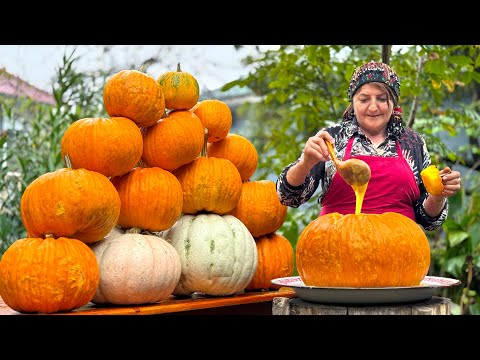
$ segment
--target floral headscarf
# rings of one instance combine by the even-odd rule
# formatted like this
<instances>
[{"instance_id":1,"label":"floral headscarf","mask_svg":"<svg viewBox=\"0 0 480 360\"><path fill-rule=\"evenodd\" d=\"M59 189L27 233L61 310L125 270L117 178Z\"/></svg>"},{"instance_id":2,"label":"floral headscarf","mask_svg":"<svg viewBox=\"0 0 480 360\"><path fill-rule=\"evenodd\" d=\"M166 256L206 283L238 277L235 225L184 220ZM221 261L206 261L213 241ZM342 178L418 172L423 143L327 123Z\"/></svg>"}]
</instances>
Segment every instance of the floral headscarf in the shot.
<instances>
[{"instance_id":1,"label":"floral headscarf","mask_svg":"<svg viewBox=\"0 0 480 360\"><path fill-rule=\"evenodd\" d=\"M352 75L347 93L349 99L351 102L355 93L363 84L374 82L379 82L384 83L391 88L394 96L394 110L392 116L395 122L401 123L403 115L402 110L398 105L398 101L400 93L400 82L397 75L394 70L390 68L387 64L380 62L375 62L373 60L360 66L355 69ZM355 117L353 112L353 108L349 107L343 116L345 121L351 120Z\"/></svg>"}]
</instances>

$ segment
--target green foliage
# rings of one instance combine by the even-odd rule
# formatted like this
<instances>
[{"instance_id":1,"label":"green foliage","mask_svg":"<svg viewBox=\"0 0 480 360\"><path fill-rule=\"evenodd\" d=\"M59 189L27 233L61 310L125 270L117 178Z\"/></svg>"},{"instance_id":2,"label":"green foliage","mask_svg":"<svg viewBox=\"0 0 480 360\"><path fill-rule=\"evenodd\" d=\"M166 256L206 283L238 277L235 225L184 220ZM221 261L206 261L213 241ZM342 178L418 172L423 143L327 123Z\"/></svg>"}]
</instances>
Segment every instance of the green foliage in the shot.
<instances>
[{"instance_id":1,"label":"green foliage","mask_svg":"<svg viewBox=\"0 0 480 360\"><path fill-rule=\"evenodd\" d=\"M432 269L433 273L443 276L452 276L463 281L463 286L444 292L456 303L461 304L458 308L458 313L478 313L480 309L480 295L474 289L480 289L480 279L477 274L480 267L480 175L471 172L464 174L464 178L468 179L473 176L472 182L474 187L471 191L471 195L467 197L465 186L449 200L450 210L449 216L443 226L443 235L436 238L432 244L432 256L433 260ZM473 271L477 273L475 277Z\"/></svg>"},{"instance_id":2,"label":"green foliage","mask_svg":"<svg viewBox=\"0 0 480 360\"><path fill-rule=\"evenodd\" d=\"M245 59L245 63L253 66L253 70L244 78L233 81L221 89L226 90L234 86L247 86L264 100L259 104L245 104L240 110L246 118L244 134L251 139L261 155L255 179L269 178L275 180L284 167L298 158L307 139L324 127L341 120L343 112L348 104L346 93L351 75L355 67L369 60L382 61L382 46L283 45L276 51L271 50ZM480 164L480 115L478 110L480 47L465 45L451 46L420 45L416 46L391 46L390 65L396 70L401 80L400 104L404 114L404 124L413 128L424 135L434 164L440 167L462 165L473 170ZM478 240L479 208L472 205L479 197L478 180L471 179L457 196L449 200L450 210L449 218L441 229L427 234L432 243L432 270L434 275L441 274L461 279L463 285L450 294L456 303L464 303L468 297L468 306L459 306L461 313L479 313L479 298L473 289L478 287L480 258ZM286 220L279 232L289 239L294 247L301 232L318 214L319 206L315 194L311 200L297 209L289 208ZM468 140L457 148L448 148L442 138L462 136ZM466 269L469 257L474 277L468 285ZM467 180L466 174L462 174L462 179Z\"/></svg>"},{"instance_id":3,"label":"green foliage","mask_svg":"<svg viewBox=\"0 0 480 360\"><path fill-rule=\"evenodd\" d=\"M10 129L0 136L0 158L4 162L0 169L0 187L2 191L0 199L0 255L4 252L13 242L27 235L21 221L20 210L21 197L26 187L34 180L41 175L62 168L64 164L61 158L61 141L64 132L73 121L86 117L101 117L106 116L103 106L103 87L105 80L105 74L95 75L82 74L75 71L74 65L77 60L73 52L68 56L63 56L63 65L57 70L57 80L53 88L53 93L56 100L56 106L48 106L17 98L10 99L2 104L2 110L5 117L10 123Z\"/></svg>"}]
</instances>

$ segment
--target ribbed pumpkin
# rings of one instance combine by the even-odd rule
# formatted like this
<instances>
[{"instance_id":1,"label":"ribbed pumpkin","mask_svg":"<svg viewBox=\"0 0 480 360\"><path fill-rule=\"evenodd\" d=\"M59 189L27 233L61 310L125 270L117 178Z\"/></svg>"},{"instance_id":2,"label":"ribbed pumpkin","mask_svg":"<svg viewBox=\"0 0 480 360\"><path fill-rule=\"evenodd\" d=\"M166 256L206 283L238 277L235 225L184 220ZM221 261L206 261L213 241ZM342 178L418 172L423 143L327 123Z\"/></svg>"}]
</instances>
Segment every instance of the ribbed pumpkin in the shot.
<instances>
[{"instance_id":1,"label":"ribbed pumpkin","mask_svg":"<svg viewBox=\"0 0 480 360\"><path fill-rule=\"evenodd\" d=\"M258 256L258 265L254 277L246 288L246 290L277 289L281 286L271 284L272 279L292 276L294 267L294 251L290 242L282 235L274 233L271 233L257 238L255 238Z\"/></svg>"},{"instance_id":2,"label":"ribbed pumpkin","mask_svg":"<svg viewBox=\"0 0 480 360\"><path fill-rule=\"evenodd\" d=\"M177 71L170 71L160 75L157 80L164 94L165 100L165 105L166 109L185 110L191 109L199 101L200 91L198 83L195 77L191 74L187 72L183 72L180 67L180 62L177 65Z\"/></svg>"},{"instance_id":3,"label":"ribbed pumpkin","mask_svg":"<svg viewBox=\"0 0 480 360\"><path fill-rule=\"evenodd\" d=\"M204 128L199 118L193 112L186 110L172 111L164 118L156 124L144 130L143 149L142 159L146 166L151 167L158 167L170 171L175 169L194 160L200 153L202 149L204 141Z\"/></svg>"},{"instance_id":4,"label":"ribbed pumpkin","mask_svg":"<svg viewBox=\"0 0 480 360\"><path fill-rule=\"evenodd\" d=\"M14 310L24 313L53 313L74 310L87 304L93 297L99 283L100 274L99 269L95 256L89 247L79 240L61 237L56 239L48 237L44 238L26 238L15 241L4 253L0 262L0 294L6 304Z\"/></svg>"},{"instance_id":5,"label":"ribbed pumpkin","mask_svg":"<svg viewBox=\"0 0 480 360\"><path fill-rule=\"evenodd\" d=\"M135 233L138 229L132 229L132 233L118 234L117 230L114 235L92 245L91 247L97 259L100 272L100 281L95 294L91 301L97 304L140 304L153 303L168 298L172 293L180 278L181 272L181 265L180 258L173 246L164 239L158 236Z\"/></svg>"},{"instance_id":6,"label":"ribbed pumpkin","mask_svg":"<svg viewBox=\"0 0 480 360\"><path fill-rule=\"evenodd\" d=\"M235 216L243 222L254 237L259 237L276 231L284 224L287 214L287 206L281 204L276 192L276 186L274 182L267 180L261 180L257 181L251 181L243 182L242 187L241 195L239 200L237 206L227 213Z\"/></svg>"},{"instance_id":7,"label":"ribbed pumpkin","mask_svg":"<svg viewBox=\"0 0 480 360\"><path fill-rule=\"evenodd\" d=\"M430 260L430 247L427 237L419 225L409 218L398 213L389 212L381 214L354 214L342 215L338 213L332 213L318 217L303 230L298 240L296 248L296 261L298 272L305 285L323 287L387 287L418 286L429 270Z\"/></svg>"},{"instance_id":8,"label":"ribbed pumpkin","mask_svg":"<svg viewBox=\"0 0 480 360\"><path fill-rule=\"evenodd\" d=\"M22 195L20 206L22 220L29 237L37 237L41 238L48 234L52 235L57 238L62 237L77 239L87 243L93 243L104 238L116 224L120 213L120 197L114 186L106 176L97 172L84 169L77 169L63 168L52 172L44 173L29 184Z\"/></svg>"},{"instance_id":9,"label":"ribbed pumpkin","mask_svg":"<svg viewBox=\"0 0 480 360\"><path fill-rule=\"evenodd\" d=\"M249 180L256 170L258 163L258 153L254 145L246 138L240 135L229 133L225 139L212 143L208 143L207 147L208 157L219 157L228 159L236 166L240 173L243 182L244 181Z\"/></svg>"},{"instance_id":10,"label":"ribbed pumpkin","mask_svg":"<svg viewBox=\"0 0 480 360\"><path fill-rule=\"evenodd\" d=\"M202 211L212 212L221 215L233 209L237 204L240 198L242 190L242 182L240 174L238 170L232 162L227 159L222 158L206 157L206 141L205 146L202 150L202 154L193 161L174 170L173 173L178 179L183 190L183 205L182 212L185 214L196 214ZM208 135L206 131L205 140Z\"/></svg>"},{"instance_id":11,"label":"ribbed pumpkin","mask_svg":"<svg viewBox=\"0 0 480 360\"><path fill-rule=\"evenodd\" d=\"M123 117L113 117L111 118L86 118L75 121L66 130L62 138L61 145L61 150L63 158L68 153L71 162L72 168L84 168L88 170L96 171L108 177L117 176L127 173L137 164L141 157L143 150L143 140L141 132L137 125L130 119Z\"/></svg>"},{"instance_id":12,"label":"ribbed pumpkin","mask_svg":"<svg viewBox=\"0 0 480 360\"><path fill-rule=\"evenodd\" d=\"M136 70L121 70L108 78L104 86L103 97L104 105L107 112L111 117L126 117L132 120L140 127L148 127L154 124L161 119L165 111L165 101L163 92L160 86L152 76Z\"/></svg>"},{"instance_id":13,"label":"ribbed pumpkin","mask_svg":"<svg viewBox=\"0 0 480 360\"><path fill-rule=\"evenodd\" d=\"M204 127L207 128L209 133L208 142L216 142L226 138L232 125L232 115L231 110L225 102L215 99L206 99L196 104L191 110L199 117L202 122Z\"/></svg>"},{"instance_id":14,"label":"ribbed pumpkin","mask_svg":"<svg viewBox=\"0 0 480 360\"><path fill-rule=\"evenodd\" d=\"M118 191L121 201L121 209L117 224L124 228L138 227L151 232L156 232L168 229L177 221L181 214L183 202L183 194L181 185L177 178L170 172L157 167L145 168L136 167L126 174L121 176L112 178L112 183Z\"/></svg>"},{"instance_id":15,"label":"ribbed pumpkin","mask_svg":"<svg viewBox=\"0 0 480 360\"><path fill-rule=\"evenodd\" d=\"M221 296L231 295L244 290L254 276L258 261L255 241L242 222L230 215L211 214L183 215L172 228L166 231L164 235L165 239L171 243L179 255L182 263L181 279L172 294L179 296L189 295L195 292L201 292L208 295Z\"/></svg>"}]
</instances>

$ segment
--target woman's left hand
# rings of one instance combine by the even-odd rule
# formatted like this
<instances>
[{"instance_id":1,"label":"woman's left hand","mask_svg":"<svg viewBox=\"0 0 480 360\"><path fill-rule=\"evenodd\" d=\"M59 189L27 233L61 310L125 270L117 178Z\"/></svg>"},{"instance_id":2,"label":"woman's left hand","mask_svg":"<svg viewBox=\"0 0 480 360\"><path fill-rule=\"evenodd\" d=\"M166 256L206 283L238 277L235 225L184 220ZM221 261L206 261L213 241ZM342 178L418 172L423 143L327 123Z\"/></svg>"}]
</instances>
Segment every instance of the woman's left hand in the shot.
<instances>
[{"instance_id":1,"label":"woman's left hand","mask_svg":"<svg viewBox=\"0 0 480 360\"><path fill-rule=\"evenodd\" d=\"M442 176L442 182L444 186L444 191L443 189L442 195L448 197L455 195L461 186L461 177L460 172L456 171L452 171L449 167L447 167L440 172L440 176Z\"/></svg>"}]
</instances>

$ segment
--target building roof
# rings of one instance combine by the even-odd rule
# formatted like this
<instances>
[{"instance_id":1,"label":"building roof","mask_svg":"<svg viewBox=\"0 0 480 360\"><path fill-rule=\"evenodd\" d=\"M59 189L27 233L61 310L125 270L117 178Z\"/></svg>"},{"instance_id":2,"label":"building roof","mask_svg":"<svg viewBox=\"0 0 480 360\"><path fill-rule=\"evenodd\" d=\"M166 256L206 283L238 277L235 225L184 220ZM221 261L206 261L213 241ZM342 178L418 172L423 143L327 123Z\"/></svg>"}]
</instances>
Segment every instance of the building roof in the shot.
<instances>
[{"instance_id":1,"label":"building roof","mask_svg":"<svg viewBox=\"0 0 480 360\"><path fill-rule=\"evenodd\" d=\"M50 105L55 105L56 103L55 99L52 95L45 91L39 89L16 76L9 73L4 68L0 68L0 95L6 95L16 97L25 97L30 99L35 102Z\"/></svg>"}]
</instances>

